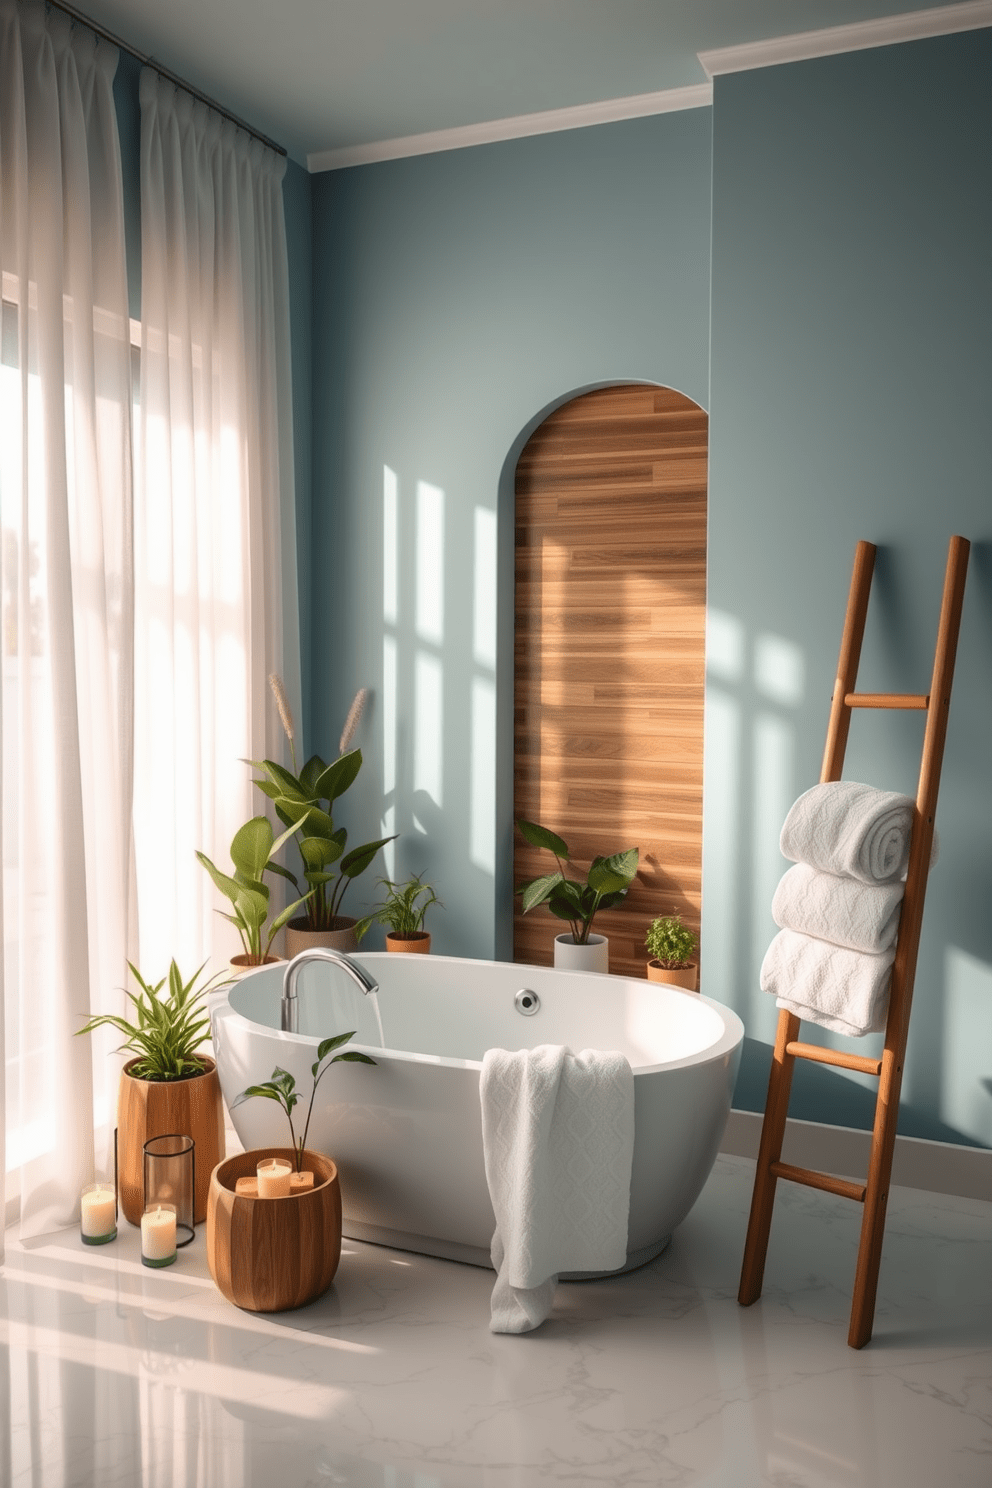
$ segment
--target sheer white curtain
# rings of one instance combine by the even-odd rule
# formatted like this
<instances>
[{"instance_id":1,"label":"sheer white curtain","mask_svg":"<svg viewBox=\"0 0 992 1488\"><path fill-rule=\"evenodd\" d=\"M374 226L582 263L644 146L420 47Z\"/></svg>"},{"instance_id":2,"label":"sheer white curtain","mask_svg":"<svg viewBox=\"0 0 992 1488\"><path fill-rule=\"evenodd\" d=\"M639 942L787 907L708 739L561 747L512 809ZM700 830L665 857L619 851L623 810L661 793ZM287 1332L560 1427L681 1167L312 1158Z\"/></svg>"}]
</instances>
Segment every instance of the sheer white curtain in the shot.
<instances>
[{"instance_id":1,"label":"sheer white curtain","mask_svg":"<svg viewBox=\"0 0 992 1488\"><path fill-rule=\"evenodd\" d=\"M239 825L265 805L243 760L282 752L282 735L266 677L281 674L298 712L299 678L287 255L282 196L283 159L147 68L141 75L142 330L141 409L135 524L136 616L135 842L142 970L159 977L173 954L186 975L208 957L219 967L239 946L235 932L214 910L227 908L194 858L197 848L229 871L229 843Z\"/></svg>"},{"instance_id":2,"label":"sheer white curtain","mask_svg":"<svg viewBox=\"0 0 992 1488\"><path fill-rule=\"evenodd\" d=\"M120 156L112 88L118 52L33 0L0 0L0 258L3 274L3 335L0 356L0 515L2 519L3 959L8 1187L20 1196L22 1234L40 1233L73 1220L81 1186L106 1166L119 1064L106 1056L114 1040L72 1037L90 1011L115 1009L126 974L132 677L130 366Z\"/></svg>"}]
</instances>

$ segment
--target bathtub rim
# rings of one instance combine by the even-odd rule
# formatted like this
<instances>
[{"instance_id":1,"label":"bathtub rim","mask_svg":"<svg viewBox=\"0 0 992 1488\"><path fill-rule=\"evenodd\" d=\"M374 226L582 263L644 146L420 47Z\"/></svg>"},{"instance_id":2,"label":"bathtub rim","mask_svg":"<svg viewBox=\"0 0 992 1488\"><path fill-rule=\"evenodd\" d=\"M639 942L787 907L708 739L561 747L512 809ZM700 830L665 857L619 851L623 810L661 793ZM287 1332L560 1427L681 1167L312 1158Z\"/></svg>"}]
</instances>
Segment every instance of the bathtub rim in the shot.
<instances>
[{"instance_id":1,"label":"bathtub rim","mask_svg":"<svg viewBox=\"0 0 992 1488\"><path fill-rule=\"evenodd\" d=\"M743 1041L746 1033L743 1021L732 1008L700 993L683 991L665 984L649 984L646 979L618 976L607 973L568 971L567 976L604 980L614 985L629 984L640 990L658 987L671 995L689 997L711 1009L722 1020L723 1030L716 1040L692 1054L673 1060L648 1064L630 1064L635 1077L703 1065L730 1057ZM235 1019L250 1029L257 1029L291 1047L297 1045L316 1047L320 1036L286 1032L276 1026L250 1018L231 1004L230 997L242 985L260 974L271 977L275 967L265 966L255 968L210 995L208 1009L211 1018ZM401 1062L470 1071L481 1073L483 1061L436 1055L353 1042L348 1048ZM521 974L531 971L551 974L556 969L527 963L501 962L477 958L438 955L430 957L433 962L466 966L494 966L518 968ZM360 961L386 962L395 966L396 958L385 952L351 953ZM288 963L281 963L283 972Z\"/></svg>"}]
</instances>

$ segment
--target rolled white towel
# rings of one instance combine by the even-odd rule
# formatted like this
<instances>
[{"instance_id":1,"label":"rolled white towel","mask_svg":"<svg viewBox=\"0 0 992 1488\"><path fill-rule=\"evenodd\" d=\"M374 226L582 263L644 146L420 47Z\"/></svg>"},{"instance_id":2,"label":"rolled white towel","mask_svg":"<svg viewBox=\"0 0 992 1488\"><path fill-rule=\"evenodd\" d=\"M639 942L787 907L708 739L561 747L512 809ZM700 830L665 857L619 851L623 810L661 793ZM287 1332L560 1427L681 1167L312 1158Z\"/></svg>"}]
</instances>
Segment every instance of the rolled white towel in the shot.
<instances>
[{"instance_id":1,"label":"rolled white towel","mask_svg":"<svg viewBox=\"0 0 992 1488\"><path fill-rule=\"evenodd\" d=\"M778 1005L824 1027L853 1037L884 1030L894 950L875 955L854 951L785 928L773 939L766 953L760 973L760 988L776 997Z\"/></svg>"},{"instance_id":2,"label":"rolled white towel","mask_svg":"<svg viewBox=\"0 0 992 1488\"><path fill-rule=\"evenodd\" d=\"M786 872L779 884L772 901L772 914L777 926L828 941L852 950L878 954L891 949L896 943L905 883L869 885L860 880L823 872L799 862Z\"/></svg>"},{"instance_id":3,"label":"rolled white towel","mask_svg":"<svg viewBox=\"0 0 992 1488\"><path fill-rule=\"evenodd\" d=\"M842 781L817 784L802 795L791 807L781 831L780 848L785 857L828 873L855 878L867 884L894 883L906 877L914 810L913 798L855 782ZM931 861L936 861L936 839Z\"/></svg>"}]
</instances>

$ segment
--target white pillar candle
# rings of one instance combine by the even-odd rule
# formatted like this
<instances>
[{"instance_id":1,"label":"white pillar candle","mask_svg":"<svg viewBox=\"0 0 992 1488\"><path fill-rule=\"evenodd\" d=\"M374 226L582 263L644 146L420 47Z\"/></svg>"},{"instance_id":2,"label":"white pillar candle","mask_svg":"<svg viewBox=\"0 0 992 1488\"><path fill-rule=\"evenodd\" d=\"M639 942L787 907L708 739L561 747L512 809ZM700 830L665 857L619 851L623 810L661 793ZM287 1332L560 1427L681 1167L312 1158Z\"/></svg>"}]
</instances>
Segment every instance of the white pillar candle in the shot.
<instances>
[{"instance_id":1,"label":"white pillar candle","mask_svg":"<svg viewBox=\"0 0 992 1488\"><path fill-rule=\"evenodd\" d=\"M158 1265L167 1264L174 1260L176 1255L176 1213L173 1205L157 1205L146 1210L141 1219L142 1259L144 1263Z\"/></svg>"},{"instance_id":2,"label":"white pillar candle","mask_svg":"<svg viewBox=\"0 0 992 1488\"><path fill-rule=\"evenodd\" d=\"M258 1197L263 1198L289 1197L292 1167L288 1161L280 1159L268 1159L257 1164Z\"/></svg>"},{"instance_id":3,"label":"white pillar candle","mask_svg":"<svg viewBox=\"0 0 992 1488\"><path fill-rule=\"evenodd\" d=\"M93 1184L83 1190L81 1197L81 1236L88 1241L104 1240L116 1236L116 1198L113 1186L105 1184Z\"/></svg>"}]
</instances>

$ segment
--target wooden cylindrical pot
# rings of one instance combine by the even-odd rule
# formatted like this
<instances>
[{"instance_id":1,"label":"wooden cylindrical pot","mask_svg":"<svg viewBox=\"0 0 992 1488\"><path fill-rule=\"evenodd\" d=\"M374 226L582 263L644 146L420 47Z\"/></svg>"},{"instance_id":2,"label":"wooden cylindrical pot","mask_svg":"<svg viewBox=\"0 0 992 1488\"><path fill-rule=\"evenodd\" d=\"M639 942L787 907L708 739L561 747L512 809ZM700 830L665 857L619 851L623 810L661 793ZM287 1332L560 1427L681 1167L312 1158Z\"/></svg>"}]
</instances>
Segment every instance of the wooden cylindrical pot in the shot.
<instances>
[{"instance_id":1,"label":"wooden cylindrical pot","mask_svg":"<svg viewBox=\"0 0 992 1488\"><path fill-rule=\"evenodd\" d=\"M431 945L431 936L429 932L423 931L414 932L387 933L385 938L386 950L390 952L429 954Z\"/></svg>"},{"instance_id":2,"label":"wooden cylindrical pot","mask_svg":"<svg viewBox=\"0 0 992 1488\"><path fill-rule=\"evenodd\" d=\"M346 916L335 917L332 928L324 930L309 930L306 917L302 916L289 921L285 928L285 944L286 958L290 960L303 951L315 948L330 948L352 953L358 950L358 942L355 935L356 918Z\"/></svg>"},{"instance_id":3,"label":"wooden cylindrical pot","mask_svg":"<svg viewBox=\"0 0 992 1488\"><path fill-rule=\"evenodd\" d=\"M648 961L646 970L648 979L654 981L676 986L684 990L695 992L697 988L698 965L694 962L683 968L664 968L656 958Z\"/></svg>"},{"instance_id":4,"label":"wooden cylindrical pot","mask_svg":"<svg viewBox=\"0 0 992 1488\"><path fill-rule=\"evenodd\" d=\"M174 1134L190 1136L194 1141L195 1184L194 1219L198 1224L205 1219L211 1171L224 1157L225 1146L222 1095L214 1059L197 1056L205 1073L178 1081L152 1081L135 1078L129 1072L137 1061L131 1059L122 1070L118 1098L118 1166L120 1207L131 1224L140 1225L144 1204L143 1144L153 1137Z\"/></svg>"},{"instance_id":5,"label":"wooden cylindrical pot","mask_svg":"<svg viewBox=\"0 0 992 1488\"><path fill-rule=\"evenodd\" d=\"M259 1198L236 1194L237 1178L255 1175L258 1162L269 1157L285 1158L296 1165L292 1148L265 1148L238 1154L217 1166L211 1177L207 1217L207 1260L212 1277L225 1298L242 1309L255 1312L276 1312L300 1307L318 1298L331 1284L340 1259L342 1219L340 1190L335 1162L321 1154L306 1150L303 1156L303 1170L314 1172L314 1187L282 1198Z\"/></svg>"}]
</instances>

